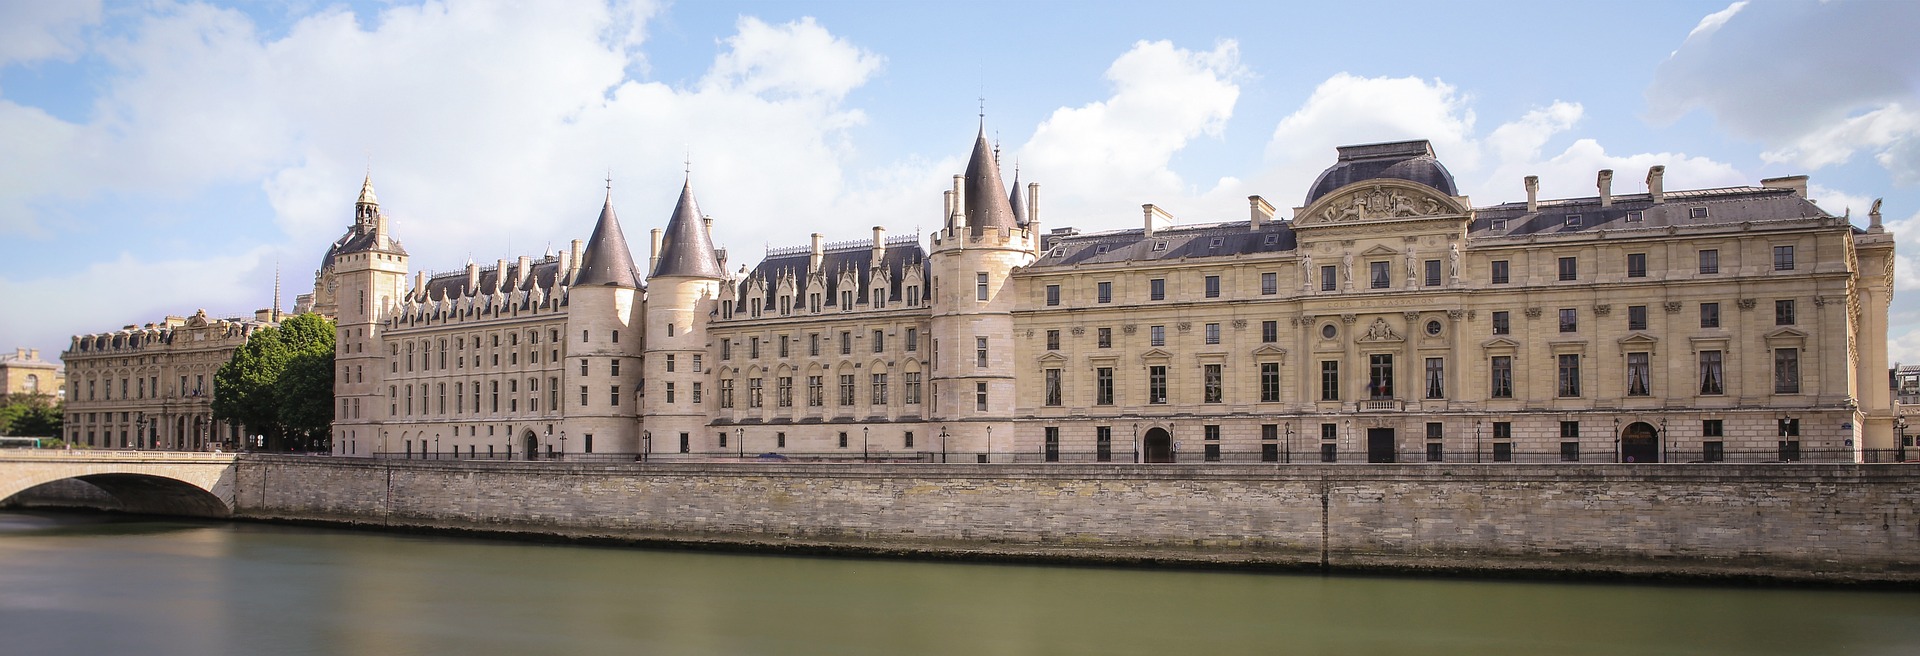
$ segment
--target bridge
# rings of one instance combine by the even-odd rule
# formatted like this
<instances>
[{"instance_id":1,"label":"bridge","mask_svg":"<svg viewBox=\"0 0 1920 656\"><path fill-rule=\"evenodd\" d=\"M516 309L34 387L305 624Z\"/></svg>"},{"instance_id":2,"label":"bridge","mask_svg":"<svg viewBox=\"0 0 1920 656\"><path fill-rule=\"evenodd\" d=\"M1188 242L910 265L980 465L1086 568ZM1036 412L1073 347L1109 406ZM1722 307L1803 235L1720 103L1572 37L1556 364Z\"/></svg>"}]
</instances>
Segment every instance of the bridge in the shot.
<instances>
[{"instance_id":1,"label":"bridge","mask_svg":"<svg viewBox=\"0 0 1920 656\"><path fill-rule=\"evenodd\" d=\"M193 453L146 451L0 449L0 507L11 497L36 486L72 478L95 486L115 500L120 510L134 513L210 517L229 517L234 504L234 454Z\"/></svg>"}]
</instances>

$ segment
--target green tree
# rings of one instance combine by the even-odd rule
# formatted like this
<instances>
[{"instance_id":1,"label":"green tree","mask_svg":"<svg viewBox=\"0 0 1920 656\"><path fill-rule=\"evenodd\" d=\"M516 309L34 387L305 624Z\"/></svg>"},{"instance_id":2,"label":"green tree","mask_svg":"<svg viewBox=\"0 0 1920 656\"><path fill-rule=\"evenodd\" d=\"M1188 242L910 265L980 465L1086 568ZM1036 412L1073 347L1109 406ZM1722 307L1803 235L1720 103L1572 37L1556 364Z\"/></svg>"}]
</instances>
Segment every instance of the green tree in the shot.
<instances>
[{"instance_id":1,"label":"green tree","mask_svg":"<svg viewBox=\"0 0 1920 656\"><path fill-rule=\"evenodd\" d=\"M0 404L0 435L43 437L58 437L62 435L64 404L50 395L42 394L13 394L5 398L4 404Z\"/></svg>"},{"instance_id":2,"label":"green tree","mask_svg":"<svg viewBox=\"0 0 1920 656\"><path fill-rule=\"evenodd\" d=\"M334 323L317 314L300 314L284 321L278 326L257 330L215 374L214 418L240 421L249 435L264 435L266 450L321 450L331 447L327 440L332 404L334 337Z\"/></svg>"}]
</instances>

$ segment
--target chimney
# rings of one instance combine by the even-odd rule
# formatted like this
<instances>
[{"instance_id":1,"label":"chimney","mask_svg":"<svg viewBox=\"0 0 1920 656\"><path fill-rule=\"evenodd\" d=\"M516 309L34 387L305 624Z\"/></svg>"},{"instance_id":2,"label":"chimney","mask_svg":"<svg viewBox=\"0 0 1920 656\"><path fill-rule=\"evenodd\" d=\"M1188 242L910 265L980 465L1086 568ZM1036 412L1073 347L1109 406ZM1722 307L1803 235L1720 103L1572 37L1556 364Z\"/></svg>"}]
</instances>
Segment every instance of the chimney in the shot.
<instances>
[{"instance_id":1,"label":"chimney","mask_svg":"<svg viewBox=\"0 0 1920 656\"><path fill-rule=\"evenodd\" d=\"M1276 208L1258 195L1248 196L1250 207L1250 231L1260 231L1264 225L1272 220Z\"/></svg>"},{"instance_id":2,"label":"chimney","mask_svg":"<svg viewBox=\"0 0 1920 656\"><path fill-rule=\"evenodd\" d=\"M1036 257L1039 253L1043 242L1043 233L1038 212L1038 190L1040 186L1037 182L1028 184L1027 206L1028 224L1029 234L1033 235L1033 243Z\"/></svg>"},{"instance_id":3,"label":"chimney","mask_svg":"<svg viewBox=\"0 0 1920 656\"><path fill-rule=\"evenodd\" d=\"M703 216L703 223L709 243L713 240L713 231L714 219L710 216Z\"/></svg>"},{"instance_id":4,"label":"chimney","mask_svg":"<svg viewBox=\"0 0 1920 656\"><path fill-rule=\"evenodd\" d=\"M464 293L467 296L472 296L477 294L479 290L480 271L477 264L469 260L466 267L466 282Z\"/></svg>"},{"instance_id":5,"label":"chimney","mask_svg":"<svg viewBox=\"0 0 1920 656\"><path fill-rule=\"evenodd\" d=\"M809 271L819 271L822 264L823 258L823 235L820 233L812 233L810 241L810 248Z\"/></svg>"},{"instance_id":6,"label":"chimney","mask_svg":"<svg viewBox=\"0 0 1920 656\"><path fill-rule=\"evenodd\" d=\"M651 230L651 247L648 271L649 273L658 268L663 242L663 230L659 228L655 228Z\"/></svg>"},{"instance_id":7,"label":"chimney","mask_svg":"<svg viewBox=\"0 0 1920 656\"><path fill-rule=\"evenodd\" d=\"M1612 205L1612 190L1611 186L1614 171L1608 169L1603 169L1598 172L1597 183L1600 205L1603 209Z\"/></svg>"},{"instance_id":8,"label":"chimney","mask_svg":"<svg viewBox=\"0 0 1920 656\"><path fill-rule=\"evenodd\" d=\"M950 231L956 229L955 193L951 190L943 191L944 212L942 217L946 230Z\"/></svg>"},{"instance_id":9,"label":"chimney","mask_svg":"<svg viewBox=\"0 0 1920 656\"><path fill-rule=\"evenodd\" d=\"M493 289L488 290L489 294L497 293L503 290L507 289L508 282L507 278L508 272L508 264L506 259L502 258L497 260L496 269L496 279Z\"/></svg>"},{"instance_id":10,"label":"chimney","mask_svg":"<svg viewBox=\"0 0 1920 656\"><path fill-rule=\"evenodd\" d=\"M874 226L872 229L873 233L872 242L872 266L879 266L884 256L885 250L884 238L885 234L885 229L881 226Z\"/></svg>"},{"instance_id":11,"label":"chimney","mask_svg":"<svg viewBox=\"0 0 1920 656\"><path fill-rule=\"evenodd\" d=\"M1647 176L1647 184L1649 196L1653 204L1662 204L1664 200L1664 165L1657 165L1650 167Z\"/></svg>"},{"instance_id":12,"label":"chimney","mask_svg":"<svg viewBox=\"0 0 1920 656\"><path fill-rule=\"evenodd\" d=\"M416 277L413 292L413 296L416 301L425 301L425 284L426 278L425 271L416 271Z\"/></svg>"},{"instance_id":13,"label":"chimney","mask_svg":"<svg viewBox=\"0 0 1920 656\"><path fill-rule=\"evenodd\" d=\"M518 258L514 279L514 289L519 289L525 286L525 284L531 277L531 257L523 255Z\"/></svg>"},{"instance_id":14,"label":"chimney","mask_svg":"<svg viewBox=\"0 0 1920 656\"><path fill-rule=\"evenodd\" d=\"M1143 204L1144 232L1146 236L1151 237L1159 230L1173 226L1173 217L1167 212L1153 204Z\"/></svg>"},{"instance_id":15,"label":"chimney","mask_svg":"<svg viewBox=\"0 0 1920 656\"><path fill-rule=\"evenodd\" d=\"M953 223L956 228L965 227L964 222L965 212L964 175L953 175L954 186L953 191L953 215L957 218Z\"/></svg>"},{"instance_id":16,"label":"chimney","mask_svg":"<svg viewBox=\"0 0 1920 656\"><path fill-rule=\"evenodd\" d=\"M1763 179L1761 182L1763 187L1778 189L1793 189L1794 195L1803 199L1807 197L1808 176L1804 175L1791 176Z\"/></svg>"},{"instance_id":17,"label":"chimney","mask_svg":"<svg viewBox=\"0 0 1920 656\"><path fill-rule=\"evenodd\" d=\"M1539 180L1538 176L1525 176L1524 183L1527 195L1527 203L1526 208L1528 213L1534 213L1538 212L1538 202L1537 198L1539 186Z\"/></svg>"}]
</instances>

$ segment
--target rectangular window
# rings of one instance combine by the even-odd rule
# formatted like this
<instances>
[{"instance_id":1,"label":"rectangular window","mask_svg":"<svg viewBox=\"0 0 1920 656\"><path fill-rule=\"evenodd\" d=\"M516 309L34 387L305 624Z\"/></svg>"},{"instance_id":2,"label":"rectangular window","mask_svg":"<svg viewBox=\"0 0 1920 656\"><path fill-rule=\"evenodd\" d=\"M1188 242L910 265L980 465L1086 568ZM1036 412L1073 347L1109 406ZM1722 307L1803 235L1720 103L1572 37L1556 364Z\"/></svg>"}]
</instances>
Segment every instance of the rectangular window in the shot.
<instances>
[{"instance_id":1,"label":"rectangular window","mask_svg":"<svg viewBox=\"0 0 1920 656\"><path fill-rule=\"evenodd\" d=\"M1568 228L1578 228L1582 226L1583 222L1583 217L1579 214L1566 214L1564 217L1564 225Z\"/></svg>"},{"instance_id":2,"label":"rectangular window","mask_svg":"<svg viewBox=\"0 0 1920 656\"><path fill-rule=\"evenodd\" d=\"M1045 394L1044 405L1054 407L1062 406L1062 369L1051 368L1044 371Z\"/></svg>"},{"instance_id":3,"label":"rectangular window","mask_svg":"<svg viewBox=\"0 0 1920 656\"><path fill-rule=\"evenodd\" d=\"M1631 278L1639 278L1647 276L1647 258L1645 253L1629 253L1627 256L1627 276Z\"/></svg>"},{"instance_id":4,"label":"rectangular window","mask_svg":"<svg viewBox=\"0 0 1920 656\"><path fill-rule=\"evenodd\" d=\"M1644 352L1633 352L1627 354L1627 396L1650 396L1650 363L1649 354Z\"/></svg>"},{"instance_id":5,"label":"rectangular window","mask_svg":"<svg viewBox=\"0 0 1920 656\"><path fill-rule=\"evenodd\" d=\"M700 404L702 401L703 383L698 381L692 382L691 393L691 402L695 404Z\"/></svg>"},{"instance_id":6,"label":"rectangular window","mask_svg":"<svg viewBox=\"0 0 1920 656\"><path fill-rule=\"evenodd\" d=\"M1273 272L1265 272L1261 274L1261 291L1262 295L1273 295L1277 294L1277 273Z\"/></svg>"},{"instance_id":7,"label":"rectangular window","mask_svg":"<svg viewBox=\"0 0 1920 656\"><path fill-rule=\"evenodd\" d=\"M982 368L987 367L989 358L988 341L988 337L976 337L976 366Z\"/></svg>"},{"instance_id":8,"label":"rectangular window","mask_svg":"<svg viewBox=\"0 0 1920 656\"><path fill-rule=\"evenodd\" d=\"M978 382L976 385L976 411L987 411L989 400L988 393L988 384L984 382Z\"/></svg>"},{"instance_id":9,"label":"rectangular window","mask_svg":"<svg viewBox=\"0 0 1920 656\"><path fill-rule=\"evenodd\" d=\"M1558 396L1564 398L1572 398L1581 396L1580 373L1580 356L1576 354L1563 354L1558 356Z\"/></svg>"},{"instance_id":10,"label":"rectangular window","mask_svg":"<svg viewBox=\"0 0 1920 656\"><path fill-rule=\"evenodd\" d=\"M1262 343L1277 343L1278 322L1272 320L1262 321Z\"/></svg>"},{"instance_id":11,"label":"rectangular window","mask_svg":"<svg viewBox=\"0 0 1920 656\"><path fill-rule=\"evenodd\" d=\"M1628 330L1647 330L1648 322L1647 306L1641 305L1628 306Z\"/></svg>"},{"instance_id":12,"label":"rectangular window","mask_svg":"<svg viewBox=\"0 0 1920 656\"><path fill-rule=\"evenodd\" d=\"M1394 397L1393 355L1388 354L1374 354L1369 357L1369 376L1368 391L1370 399L1389 399Z\"/></svg>"},{"instance_id":13,"label":"rectangular window","mask_svg":"<svg viewBox=\"0 0 1920 656\"><path fill-rule=\"evenodd\" d=\"M1776 394L1800 394L1799 359L1799 353L1797 348L1779 348L1774 350L1774 385Z\"/></svg>"},{"instance_id":14,"label":"rectangular window","mask_svg":"<svg viewBox=\"0 0 1920 656\"><path fill-rule=\"evenodd\" d=\"M1499 422L1493 422L1493 439L1498 440L1512 440L1512 426L1511 422L1501 421Z\"/></svg>"},{"instance_id":15,"label":"rectangular window","mask_svg":"<svg viewBox=\"0 0 1920 656\"><path fill-rule=\"evenodd\" d=\"M1220 284L1221 278L1217 275L1204 276L1204 292L1206 298L1216 298L1220 297Z\"/></svg>"},{"instance_id":16,"label":"rectangular window","mask_svg":"<svg viewBox=\"0 0 1920 656\"><path fill-rule=\"evenodd\" d=\"M1209 345L1216 345L1220 343L1220 324L1216 323L1206 323L1204 326L1204 335L1205 343Z\"/></svg>"},{"instance_id":17,"label":"rectangular window","mask_svg":"<svg viewBox=\"0 0 1920 656\"><path fill-rule=\"evenodd\" d=\"M610 387L610 406L620 406L620 386L615 385Z\"/></svg>"},{"instance_id":18,"label":"rectangular window","mask_svg":"<svg viewBox=\"0 0 1920 656\"><path fill-rule=\"evenodd\" d=\"M1114 369L1110 367L1098 367L1096 371L1096 396L1095 401L1096 405L1109 406L1114 404Z\"/></svg>"},{"instance_id":19,"label":"rectangular window","mask_svg":"<svg viewBox=\"0 0 1920 656\"><path fill-rule=\"evenodd\" d=\"M1338 439L1338 429L1337 424L1329 423L1322 423L1320 426L1320 436L1322 440L1330 441Z\"/></svg>"},{"instance_id":20,"label":"rectangular window","mask_svg":"<svg viewBox=\"0 0 1920 656\"><path fill-rule=\"evenodd\" d=\"M1112 428L1108 426L1097 426L1096 431L1096 462L1110 462L1112 458Z\"/></svg>"},{"instance_id":21,"label":"rectangular window","mask_svg":"<svg viewBox=\"0 0 1920 656\"><path fill-rule=\"evenodd\" d=\"M1723 420L1716 419L1702 420L1702 436L1708 438L1716 438L1724 436L1724 427Z\"/></svg>"},{"instance_id":22,"label":"rectangular window","mask_svg":"<svg viewBox=\"0 0 1920 656\"><path fill-rule=\"evenodd\" d=\"M1055 284L1046 285L1045 297L1047 306L1058 306L1060 303L1060 285Z\"/></svg>"},{"instance_id":23,"label":"rectangular window","mask_svg":"<svg viewBox=\"0 0 1920 656\"><path fill-rule=\"evenodd\" d=\"M1112 329L1109 327L1101 327L1097 329L1097 348L1110 348L1112 345Z\"/></svg>"},{"instance_id":24,"label":"rectangular window","mask_svg":"<svg viewBox=\"0 0 1920 656\"><path fill-rule=\"evenodd\" d=\"M1149 366L1149 386L1148 403L1153 404L1163 404L1167 402L1167 367L1163 365Z\"/></svg>"},{"instance_id":25,"label":"rectangular window","mask_svg":"<svg viewBox=\"0 0 1920 656\"><path fill-rule=\"evenodd\" d=\"M786 432L776 432L776 448L786 448Z\"/></svg>"},{"instance_id":26,"label":"rectangular window","mask_svg":"<svg viewBox=\"0 0 1920 656\"><path fill-rule=\"evenodd\" d=\"M886 406L890 400L888 375L884 373L871 373L870 378L870 384L871 404L875 406Z\"/></svg>"},{"instance_id":27,"label":"rectangular window","mask_svg":"<svg viewBox=\"0 0 1920 656\"><path fill-rule=\"evenodd\" d=\"M1573 281L1577 280L1577 257L1560 257L1558 260L1558 279L1562 281Z\"/></svg>"},{"instance_id":28,"label":"rectangular window","mask_svg":"<svg viewBox=\"0 0 1920 656\"><path fill-rule=\"evenodd\" d=\"M1445 399L1445 371L1444 358L1425 358L1425 399Z\"/></svg>"},{"instance_id":29,"label":"rectangular window","mask_svg":"<svg viewBox=\"0 0 1920 656\"><path fill-rule=\"evenodd\" d=\"M1773 247L1774 263L1774 270L1779 271L1795 270L1795 247L1791 245Z\"/></svg>"},{"instance_id":30,"label":"rectangular window","mask_svg":"<svg viewBox=\"0 0 1920 656\"><path fill-rule=\"evenodd\" d=\"M1722 366L1722 352L1717 350L1699 351L1700 389L1700 395L1719 395L1724 393Z\"/></svg>"},{"instance_id":31,"label":"rectangular window","mask_svg":"<svg viewBox=\"0 0 1920 656\"><path fill-rule=\"evenodd\" d=\"M913 431L904 431L903 440L903 448L907 448L910 449L914 447L914 435Z\"/></svg>"},{"instance_id":32,"label":"rectangular window","mask_svg":"<svg viewBox=\"0 0 1920 656\"><path fill-rule=\"evenodd\" d=\"M674 403L675 399L675 382L665 382L665 389L666 403Z\"/></svg>"},{"instance_id":33,"label":"rectangular window","mask_svg":"<svg viewBox=\"0 0 1920 656\"><path fill-rule=\"evenodd\" d=\"M720 356L723 361L732 359L732 344L730 339L724 338L720 340L721 350Z\"/></svg>"},{"instance_id":34,"label":"rectangular window","mask_svg":"<svg viewBox=\"0 0 1920 656\"><path fill-rule=\"evenodd\" d=\"M1512 444L1508 442L1497 442L1493 444L1493 460L1496 462L1512 462Z\"/></svg>"},{"instance_id":35,"label":"rectangular window","mask_svg":"<svg viewBox=\"0 0 1920 656\"><path fill-rule=\"evenodd\" d=\"M790 376L780 376L776 378L776 407L783 408L788 408L793 406L793 393L794 379Z\"/></svg>"},{"instance_id":36,"label":"rectangular window","mask_svg":"<svg viewBox=\"0 0 1920 656\"><path fill-rule=\"evenodd\" d=\"M1492 314L1493 335L1505 335L1510 334L1510 313L1507 311L1494 311Z\"/></svg>"},{"instance_id":37,"label":"rectangular window","mask_svg":"<svg viewBox=\"0 0 1920 656\"><path fill-rule=\"evenodd\" d=\"M1217 462L1221 460L1220 430L1219 425L1204 425L1203 430L1203 459L1208 462Z\"/></svg>"},{"instance_id":38,"label":"rectangular window","mask_svg":"<svg viewBox=\"0 0 1920 656\"><path fill-rule=\"evenodd\" d=\"M749 359L759 359L761 356L761 339L758 337L751 337L749 341L750 346L749 353Z\"/></svg>"},{"instance_id":39,"label":"rectangular window","mask_svg":"<svg viewBox=\"0 0 1920 656\"><path fill-rule=\"evenodd\" d=\"M1280 398L1280 380L1279 363L1267 362L1260 364L1260 401L1265 402L1278 402Z\"/></svg>"},{"instance_id":40,"label":"rectangular window","mask_svg":"<svg viewBox=\"0 0 1920 656\"><path fill-rule=\"evenodd\" d=\"M1382 289L1390 287L1390 264L1387 262L1369 262L1370 280L1370 288L1375 289Z\"/></svg>"},{"instance_id":41,"label":"rectangular window","mask_svg":"<svg viewBox=\"0 0 1920 656\"><path fill-rule=\"evenodd\" d=\"M759 377L749 378L748 393L748 408L759 408L763 407L763 379Z\"/></svg>"},{"instance_id":42,"label":"rectangular window","mask_svg":"<svg viewBox=\"0 0 1920 656\"><path fill-rule=\"evenodd\" d=\"M1165 281L1162 277L1149 280L1150 294L1150 299L1155 301L1164 300L1165 296Z\"/></svg>"},{"instance_id":43,"label":"rectangular window","mask_svg":"<svg viewBox=\"0 0 1920 656\"><path fill-rule=\"evenodd\" d=\"M1564 333L1570 333L1577 332L1578 328L1578 317L1577 310L1572 308L1564 308L1559 310L1559 332Z\"/></svg>"},{"instance_id":44,"label":"rectangular window","mask_svg":"<svg viewBox=\"0 0 1920 656\"><path fill-rule=\"evenodd\" d=\"M904 350L908 352L917 352L918 330L916 327L908 327L905 331L905 339Z\"/></svg>"},{"instance_id":45,"label":"rectangular window","mask_svg":"<svg viewBox=\"0 0 1920 656\"><path fill-rule=\"evenodd\" d=\"M884 330L878 329L872 330L872 345L873 353L884 353L885 349L885 334Z\"/></svg>"},{"instance_id":46,"label":"rectangular window","mask_svg":"<svg viewBox=\"0 0 1920 656\"><path fill-rule=\"evenodd\" d=\"M1045 462L1058 462L1060 458L1060 431L1059 427L1049 426L1044 428L1044 449L1043 458Z\"/></svg>"},{"instance_id":47,"label":"rectangular window","mask_svg":"<svg viewBox=\"0 0 1920 656\"><path fill-rule=\"evenodd\" d=\"M1512 356L1492 356L1490 368L1490 398L1513 398L1513 381Z\"/></svg>"},{"instance_id":48,"label":"rectangular window","mask_svg":"<svg viewBox=\"0 0 1920 656\"><path fill-rule=\"evenodd\" d=\"M1056 329L1050 329L1046 331L1046 350L1060 350L1060 330Z\"/></svg>"},{"instance_id":49,"label":"rectangular window","mask_svg":"<svg viewBox=\"0 0 1920 656\"><path fill-rule=\"evenodd\" d=\"M1436 259L1432 259L1423 261L1424 275L1424 285L1430 287L1441 285L1441 261Z\"/></svg>"},{"instance_id":50,"label":"rectangular window","mask_svg":"<svg viewBox=\"0 0 1920 656\"><path fill-rule=\"evenodd\" d=\"M1784 326L1795 325L1795 302L1792 300L1775 300L1775 325Z\"/></svg>"},{"instance_id":51,"label":"rectangular window","mask_svg":"<svg viewBox=\"0 0 1920 656\"><path fill-rule=\"evenodd\" d=\"M1491 268L1491 284L1508 284L1510 281L1509 260L1494 260L1490 262Z\"/></svg>"},{"instance_id":52,"label":"rectangular window","mask_svg":"<svg viewBox=\"0 0 1920 656\"><path fill-rule=\"evenodd\" d=\"M814 375L807 378L808 407L824 407L824 376L818 375Z\"/></svg>"},{"instance_id":53,"label":"rectangular window","mask_svg":"<svg viewBox=\"0 0 1920 656\"><path fill-rule=\"evenodd\" d=\"M1112 283L1106 281L1096 282L1096 297L1097 303L1110 303L1112 298Z\"/></svg>"},{"instance_id":54,"label":"rectangular window","mask_svg":"<svg viewBox=\"0 0 1920 656\"><path fill-rule=\"evenodd\" d=\"M734 385L735 381L731 379L723 379L719 381L720 407L724 409L730 409L734 407ZM583 389L583 404L585 399L584 388Z\"/></svg>"},{"instance_id":55,"label":"rectangular window","mask_svg":"<svg viewBox=\"0 0 1920 656\"><path fill-rule=\"evenodd\" d=\"M1203 368L1203 403L1223 403L1223 365L1217 364L1205 364Z\"/></svg>"},{"instance_id":56,"label":"rectangular window","mask_svg":"<svg viewBox=\"0 0 1920 656\"><path fill-rule=\"evenodd\" d=\"M1426 461L1431 462L1440 462L1444 461L1444 446L1442 442L1430 442L1425 445L1426 455Z\"/></svg>"},{"instance_id":57,"label":"rectangular window","mask_svg":"<svg viewBox=\"0 0 1920 656\"><path fill-rule=\"evenodd\" d=\"M1578 462L1580 459L1580 444L1576 441L1564 441L1560 443L1560 460L1564 462Z\"/></svg>"},{"instance_id":58,"label":"rectangular window","mask_svg":"<svg viewBox=\"0 0 1920 656\"><path fill-rule=\"evenodd\" d=\"M779 336L778 341L778 357L782 358L786 358L790 356L790 340L789 336L784 334Z\"/></svg>"},{"instance_id":59,"label":"rectangular window","mask_svg":"<svg viewBox=\"0 0 1920 656\"><path fill-rule=\"evenodd\" d=\"M1155 325L1150 327L1150 346L1165 346L1165 330L1164 326Z\"/></svg>"},{"instance_id":60,"label":"rectangular window","mask_svg":"<svg viewBox=\"0 0 1920 656\"><path fill-rule=\"evenodd\" d=\"M1719 254L1717 249L1703 249L1698 251L1698 273L1708 275L1717 274L1719 271Z\"/></svg>"},{"instance_id":61,"label":"rectangular window","mask_svg":"<svg viewBox=\"0 0 1920 656\"><path fill-rule=\"evenodd\" d=\"M1339 387L1339 362L1335 360L1321 361L1320 373L1321 382L1320 400L1325 401L1336 401L1340 400Z\"/></svg>"},{"instance_id":62,"label":"rectangular window","mask_svg":"<svg viewBox=\"0 0 1920 656\"><path fill-rule=\"evenodd\" d=\"M989 297L989 291L988 274L984 272L980 272L976 274L976 301L987 301Z\"/></svg>"},{"instance_id":63,"label":"rectangular window","mask_svg":"<svg viewBox=\"0 0 1920 656\"><path fill-rule=\"evenodd\" d=\"M1336 266L1330 265L1321 266L1320 277L1321 291L1335 291L1338 277L1338 271Z\"/></svg>"},{"instance_id":64,"label":"rectangular window","mask_svg":"<svg viewBox=\"0 0 1920 656\"><path fill-rule=\"evenodd\" d=\"M920 403L921 395L921 374L918 372L909 372L905 374L905 383L906 385L904 402L909 405L916 405Z\"/></svg>"},{"instance_id":65,"label":"rectangular window","mask_svg":"<svg viewBox=\"0 0 1920 656\"><path fill-rule=\"evenodd\" d=\"M855 383L853 374L841 374L838 379L839 386L838 405L843 406L850 406L854 404L855 392Z\"/></svg>"},{"instance_id":66,"label":"rectangular window","mask_svg":"<svg viewBox=\"0 0 1920 656\"><path fill-rule=\"evenodd\" d=\"M1720 305L1716 302L1700 303L1700 328L1720 328Z\"/></svg>"},{"instance_id":67,"label":"rectangular window","mask_svg":"<svg viewBox=\"0 0 1920 656\"><path fill-rule=\"evenodd\" d=\"M840 344L840 355L850 355L852 351L851 343L852 335L851 331L841 331L839 340Z\"/></svg>"}]
</instances>

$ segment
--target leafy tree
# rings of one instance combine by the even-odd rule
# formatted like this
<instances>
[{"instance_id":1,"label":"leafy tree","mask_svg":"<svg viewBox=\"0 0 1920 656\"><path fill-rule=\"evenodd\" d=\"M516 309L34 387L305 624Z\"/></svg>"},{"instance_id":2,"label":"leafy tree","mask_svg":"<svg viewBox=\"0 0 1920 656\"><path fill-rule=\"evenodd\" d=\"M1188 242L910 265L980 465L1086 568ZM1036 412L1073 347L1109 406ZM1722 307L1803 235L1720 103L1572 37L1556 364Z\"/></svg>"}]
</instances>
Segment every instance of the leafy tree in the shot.
<instances>
[{"instance_id":1,"label":"leafy tree","mask_svg":"<svg viewBox=\"0 0 1920 656\"><path fill-rule=\"evenodd\" d=\"M62 436L64 404L47 394L22 394L9 395L0 406L0 435L46 437Z\"/></svg>"},{"instance_id":2,"label":"leafy tree","mask_svg":"<svg viewBox=\"0 0 1920 656\"><path fill-rule=\"evenodd\" d=\"M241 421L249 435L265 435L267 450L322 450L330 447L327 438L333 400L334 323L316 314L301 314L283 321L279 326L257 330L215 374L216 385L213 406L215 419Z\"/></svg>"}]
</instances>

